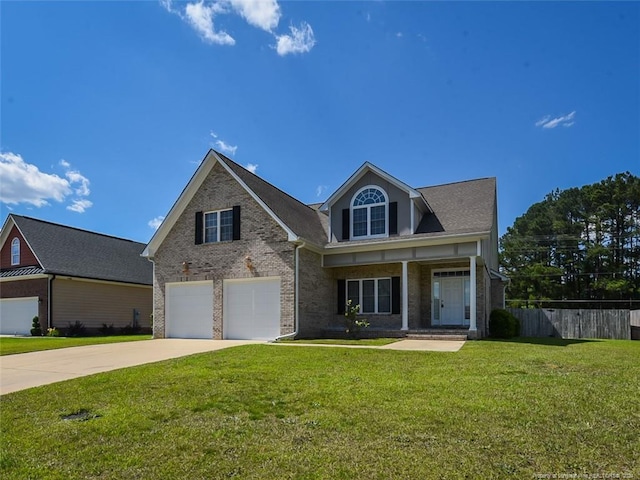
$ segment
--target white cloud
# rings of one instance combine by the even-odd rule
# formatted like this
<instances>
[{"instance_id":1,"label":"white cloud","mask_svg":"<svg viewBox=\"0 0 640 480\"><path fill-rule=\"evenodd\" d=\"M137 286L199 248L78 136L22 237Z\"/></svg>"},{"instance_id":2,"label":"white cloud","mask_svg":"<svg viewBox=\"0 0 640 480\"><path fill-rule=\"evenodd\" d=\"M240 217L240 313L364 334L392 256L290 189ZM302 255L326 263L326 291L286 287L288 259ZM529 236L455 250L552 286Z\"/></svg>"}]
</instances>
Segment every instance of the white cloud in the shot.
<instances>
[{"instance_id":1,"label":"white cloud","mask_svg":"<svg viewBox=\"0 0 640 480\"><path fill-rule=\"evenodd\" d=\"M310 25L306 22L302 22L299 28L292 26L289 27L290 31L290 35L284 34L280 36L276 35L277 42L276 49L278 54L282 56L289 54L306 53L310 51L316 43L313 31Z\"/></svg>"},{"instance_id":2,"label":"white cloud","mask_svg":"<svg viewBox=\"0 0 640 480\"><path fill-rule=\"evenodd\" d=\"M163 221L165 217L163 216L157 216L149 221L148 224L149 227L155 230L157 230Z\"/></svg>"},{"instance_id":3,"label":"white cloud","mask_svg":"<svg viewBox=\"0 0 640 480\"><path fill-rule=\"evenodd\" d=\"M211 131L210 134L211 137L215 139L219 137L218 136L215 132Z\"/></svg>"},{"instance_id":4,"label":"white cloud","mask_svg":"<svg viewBox=\"0 0 640 480\"><path fill-rule=\"evenodd\" d=\"M278 25L281 16L280 7L276 0L229 0L235 11L243 17L249 24L262 29L268 32L272 32Z\"/></svg>"},{"instance_id":5,"label":"white cloud","mask_svg":"<svg viewBox=\"0 0 640 480\"><path fill-rule=\"evenodd\" d=\"M575 124L575 120L576 111L572 111L571 113L558 117L552 119L550 115L547 115L535 123L535 126L540 127L547 129L552 129L558 127L556 126L570 127Z\"/></svg>"},{"instance_id":6,"label":"white cloud","mask_svg":"<svg viewBox=\"0 0 640 480\"><path fill-rule=\"evenodd\" d=\"M48 205L50 199L61 203L72 191L69 181L56 175L41 172L37 166L26 163L20 155L9 152L2 152L0 156L0 176L2 180L2 187L0 191L0 201L6 204L16 204L25 203L40 207Z\"/></svg>"},{"instance_id":7,"label":"white cloud","mask_svg":"<svg viewBox=\"0 0 640 480\"><path fill-rule=\"evenodd\" d=\"M88 196L90 193L89 185L90 181L78 171L70 170L65 173L65 175L71 184L80 184L75 190L76 195L83 196ZM67 168L71 166L65 161Z\"/></svg>"},{"instance_id":8,"label":"white cloud","mask_svg":"<svg viewBox=\"0 0 640 480\"><path fill-rule=\"evenodd\" d=\"M188 3L185 8L185 19L200 35L206 42L222 45L234 45L235 41L230 35L223 31L216 32L214 25L214 15L222 11L219 3L212 3L205 5L204 0L197 3Z\"/></svg>"},{"instance_id":9,"label":"white cloud","mask_svg":"<svg viewBox=\"0 0 640 480\"><path fill-rule=\"evenodd\" d=\"M91 207L94 204L90 201L85 199L74 199L71 205L67 206L67 210L73 211L79 213L84 213L86 209Z\"/></svg>"},{"instance_id":10,"label":"white cloud","mask_svg":"<svg viewBox=\"0 0 640 480\"><path fill-rule=\"evenodd\" d=\"M205 42L221 45L235 45L236 41L233 37L223 30L217 31L214 24L219 15L232 14L239 15L249 24L272 34L276 40L276 51L281 56L293 53L305 53L310 51L315 44L313 31L308 23L304 22L299 27L289 26L290 34L278 35L275 31L282 15L280 6L277 0L199 0L182 3L171 0L159 0L160 5L168 12L179 17L196 31Z\"/></svg>"},{"instance_id":11,"label":"white cloud","mask_svg":"<svg viewBox=\"0 0 640 480\"><path fill-rule=\"evenodd\" d=\"M233 156L236 153L238 146L234 146L227 144L224 140L220 139L215 142L216 145L223 153L228 154Z\"/></svg>"},{"instance_id":12,"label":"white cloud","mask_svg":"<svg viewBox=\"0 0 640 480\"><path fill-rule=\"evenodd\" d=\"M401 32L397 32L396 35L396 37L400 38L403 37L403 33Z\"/></svg>"},{"instance_id":13,"label":"white cloud","mask_svg":"<svg viewBox=\"0 0 640 480\"><path fill-rule=\"evenodd\" d=\"M252 173L256 174L255 173L259 165L257 164L248 163L245 168Z\"/></svg>"},{"instance_id":14,"label":"white cloud","mask_svg":"<svg viewBox=\"0 0 640 480\"><path fill-rule=\"evenodd\" d=\"M71 170L71 164L65 160L60 160L59 165L66 169L65 178L53 174L41 172L37 166L25 162L21 155L8 152L0 153L0 176L2 180L2 187L0 191L0 201L8 205L13 204L29 204L39 208L48 205L50 200L62 202L69 196L73 194L80 197L85 197L90 194L89 179L76 170ZM86 199L75 198L67 209L81 213L92 206L92 202Z\"/></svg>"},{"instance_id":15,"label":"white cloud","mask_svg":"<svg viewBox=\"0 0 640 480\"><path fill-rule=\"evenodd\" d=\"M319 185L316 189L316 195L317 197L321 197L327 189L327 186L323 185Z\"/></svg>"}]
</instances>

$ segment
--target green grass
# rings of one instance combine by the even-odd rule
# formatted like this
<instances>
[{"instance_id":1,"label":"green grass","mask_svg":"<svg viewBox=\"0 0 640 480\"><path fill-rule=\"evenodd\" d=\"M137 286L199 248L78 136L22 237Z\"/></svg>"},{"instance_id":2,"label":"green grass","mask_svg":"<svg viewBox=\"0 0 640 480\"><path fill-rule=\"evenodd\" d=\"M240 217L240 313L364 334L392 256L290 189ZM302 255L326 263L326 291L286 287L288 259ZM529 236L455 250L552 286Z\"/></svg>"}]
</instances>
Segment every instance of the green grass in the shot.
<instances>
[{"instance_id":1,"label":"green grass","mask_svg":"<svg viewBox=\"0 0 640 480\"><path fill-rule=\"evenodd\" d=\"M151 335L120 335L118 336L78 337L71 338L67 337L0 337L0 355L7 355L54 349L71 347L76 346L135 341L151 339Z\"/></svg>"},{"instance_id":2,"label":"green grass","mask_svg":"<svg viewBox=\"0 0 640 480\"><path fill-rule=\"evenodd\" d=\"M345 345L374 346L381 346L390 344L402 340L398 338L373 338L369 339L321 339L283 340L279 342L283 343L306 344Z\"/></svg>"},{"instance_id":3,"label":"green grass","mask_svg":"<svg viewBox=\"0 0 640 480\"><path fill-rule=\"evenodd\" d=\"M640 474L640 341L570 341L470 341L457 353L250 345L91 376L1 396L0 477L4 479L171 479L264 478L469 479L534 478L538 475L577 475L570 478L638 478ZM84 421L62 419L77 412Z\"/></svg>"}]
</instances>

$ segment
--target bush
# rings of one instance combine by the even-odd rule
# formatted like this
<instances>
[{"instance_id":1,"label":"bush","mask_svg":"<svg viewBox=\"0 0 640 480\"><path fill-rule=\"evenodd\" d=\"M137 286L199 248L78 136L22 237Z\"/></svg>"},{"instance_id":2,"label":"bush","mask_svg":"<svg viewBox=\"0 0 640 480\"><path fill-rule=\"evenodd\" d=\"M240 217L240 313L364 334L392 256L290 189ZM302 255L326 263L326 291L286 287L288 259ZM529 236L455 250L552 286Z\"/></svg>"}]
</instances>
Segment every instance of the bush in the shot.
<instances>
[{"instance_id":1,"label":"bush","mask_svg":"<svg viewBox=\"0 0 640 480\"><path fill-rule=\"evenodd\" d=\"M355 339L359 338L361 328L368 328L370 324L366 319L359 319L358 314L360 309L360 305L352 305L352 301L348 300L345 310L345 323L346 327L345 332L349 338Z\"/></svg>"},{"instance_id":2,"label":"bush","mask_svg":"<svg viewBox=\"0 0 640 480\"><path fill-rule=\"evenodd\" d=\"M39 322L39 318L40 317L36 316L32 318L32 327L30 331L31 335L34 336L42 336L42 331L41 326Z\"/></svg>"},{"instance_id":3,"label":"bush","mask_svg":"<svg viewBox=\"0 0 640 480\"><path fill-rule=\"evenodd\" d=\"M138 325L126 325L120 329L120 334L125 335L129 335L136 334L140 333L141 329L142 328Z\"/></svg>"},{"instance_id":4,"label":"bush","mask_svg":"<svg viewBox=\"0 0 640 480\"><path fill-rule=\"evenodd\" d=\"M54 337L58 337L60 336L60 332L57 328L53 327L47 330L47 336Z\"/></svg>"},{"instance_id":5,"label":"bush","mask_svg":"<svg viewBox=\"0 0 640 480\"><path fill-rule=\"evenodd\" d=\"M114 335L115 333L115 328L113 324L106 325L108 324L104 323L103 322L102 327L101 326L98 330L99 333L106 336L107 335Z\"/></svg>"},{"instance_id":6,"label":"bush","mask_svg":"<svg viewBox=\"0 0 640 480\"><path fill-rule=\"evenodd\" d=\"M74 324L68 323L67 331L66 332L66 336L72 337L76 337L83 336L86 334L86 329L83 323L77 320Z\"/></svg>"},{"instance_id":7,"label":"bush","mask_svg":"<svg viewBox=\"0 0 640 480\"><path fill-rule=\"evenodd\" d=\"M491 336L495 338L510 338L519 336L520 330L520 321L513 315L509 312L503 309L496 309L491 312L489 326Z\"/></svg>"}]
</instances>

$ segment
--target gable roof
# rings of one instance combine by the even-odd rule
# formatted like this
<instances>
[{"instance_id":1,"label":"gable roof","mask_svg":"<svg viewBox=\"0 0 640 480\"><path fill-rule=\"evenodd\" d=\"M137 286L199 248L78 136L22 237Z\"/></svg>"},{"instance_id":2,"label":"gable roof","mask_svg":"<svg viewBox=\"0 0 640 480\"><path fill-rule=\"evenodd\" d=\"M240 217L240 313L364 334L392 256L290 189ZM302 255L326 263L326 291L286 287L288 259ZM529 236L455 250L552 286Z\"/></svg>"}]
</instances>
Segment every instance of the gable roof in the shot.
<instances>
[{"instance_id":1,"label":"gable roof","mask_svg":"<svg viewBox=\"0 0 640 480\"><path fill-rule=\"evenodd\" d=\"M496 177L492 177L421 188L417 189L424 197L432 208L433 213L425 215L418 227L416 234L444 235L489 232L494 225L496 206Z\"/></svg>"},{"instance_id":2,"label":"gable roof","mask_svg":"<svg viewBox=\"0 0 640 480\"><path fill-rule=\"evenodd\" d=\"M411 199L419 199L428 210L432 210L426 200L418 191L367 161L360 167L318 208L322 211L326 211L337 200L354 184L368 172L374 173L399 189L406 192Z\"/></svg>"},{"instance_id":3,"label":"gable roof","mask_svg":"<svg viewBox=\"0 0 640 480\"><path fill-rule=\"evenodd\" d=\"M143 252L143 256L152 257L179 217L211 171L218 162L245 190L286 232L290 241L302 240L321 245L326 241L328 229L326 217L259 177L217 151L211 148L186 186Z\"/></svg>"},{"instance_id":4,"label":"gable roof","mask_svg":"<svg viewBox=\"0 0 640 480\"><path fill-rule=\"evenodd\" d=\"M2 230L7 232L15 225L41 264L44 273L92 279L147 285L152 285L152 264L140 255L146 244L75 228L19 215L10 214L5 222ZM12 271L7 269L5 273ZM2 238L3 244L6 239Z\"/></svg>"},{"instance_id":5,"label":"gable roof","mask_svg":"<svg viewBox=\"0 0 640 480\"><path fill-rule=\"evenodd\" d=\"M324 244L328 235L328 220L325 214L319 216L316 210L298 200L257 176L222 154L218 154L237 175L274 213L280 219L299 237L317 244Z\"/></svg>"}]
</instances>

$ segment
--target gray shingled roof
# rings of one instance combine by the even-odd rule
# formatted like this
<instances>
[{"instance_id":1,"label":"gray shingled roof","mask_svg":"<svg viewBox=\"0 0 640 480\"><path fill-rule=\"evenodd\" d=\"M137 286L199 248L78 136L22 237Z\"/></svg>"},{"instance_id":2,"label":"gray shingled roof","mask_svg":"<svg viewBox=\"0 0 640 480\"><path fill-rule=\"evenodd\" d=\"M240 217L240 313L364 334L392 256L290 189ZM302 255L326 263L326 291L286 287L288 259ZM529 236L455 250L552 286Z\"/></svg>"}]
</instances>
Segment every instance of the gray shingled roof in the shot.
<instances>
[{"instance_id":1,"label":"gray shingled roof","mask_svg":"<svg viewBox=\"0 0 640 480\"><path fill-rule=\"evenodd\" d=\"M238 176L274 213L281 220L297 235L306 240L322 245L326 243L328 235L328 220L326 216L313 209L252 173L219 152L216 152Z\"/></svg>"},{"instance_id":2,"label":"gray shingled roof","mask_svg":"<svg viewBox=\"0 0 640 480\"><path fill-rule=\"evenodd\" d=\"M140 256L146 244L141 243L22 216L11 214L11 216L40 261L45 272L53 274L148 285L152 285L152 263Z\"/></svg>"},{"instance_id":3,"label":"gray shingled roof","mask_svg":"<svg viewBox=\"0 0 640 480\"><path fill-rule=\"evenodd\" d=\"M433 236L482 232L488 232L492 229L496 197L496 179L492 177L415 189L422 194L435 213L424 216L417 230L416 234L428 234Z\"/></svg>"}]
</instances>

